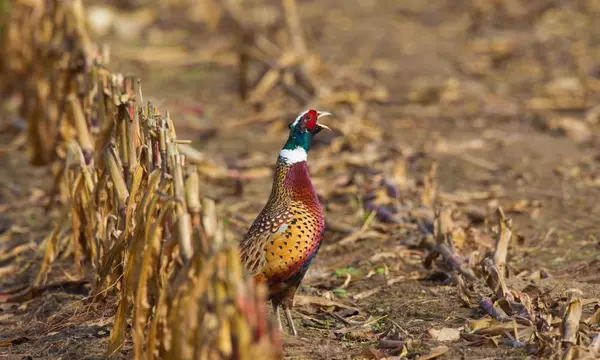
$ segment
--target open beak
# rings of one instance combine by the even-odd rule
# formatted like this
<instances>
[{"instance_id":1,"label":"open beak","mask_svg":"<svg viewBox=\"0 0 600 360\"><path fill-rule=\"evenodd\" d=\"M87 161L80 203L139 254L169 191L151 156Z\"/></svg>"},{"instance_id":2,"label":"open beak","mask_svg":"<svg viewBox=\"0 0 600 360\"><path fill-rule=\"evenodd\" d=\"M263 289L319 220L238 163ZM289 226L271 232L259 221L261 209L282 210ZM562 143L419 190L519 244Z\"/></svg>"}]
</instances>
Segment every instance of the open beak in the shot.
<instances>
[{"instance_id":1,"label":"open beak","mask_svg":"<svg viewBox=\"0 0 600 360\"><path fill-rule=\"evenodd\" d=\"M328 116L332 116L332 114L328 112L326 112L322 111L324 112L318 112L317 117L317 125L321 128L327 129L327 130L331 131L331 129L327 126L323 124L318 122L318 121L321 117Z\"/></svg>"}]
</instances>

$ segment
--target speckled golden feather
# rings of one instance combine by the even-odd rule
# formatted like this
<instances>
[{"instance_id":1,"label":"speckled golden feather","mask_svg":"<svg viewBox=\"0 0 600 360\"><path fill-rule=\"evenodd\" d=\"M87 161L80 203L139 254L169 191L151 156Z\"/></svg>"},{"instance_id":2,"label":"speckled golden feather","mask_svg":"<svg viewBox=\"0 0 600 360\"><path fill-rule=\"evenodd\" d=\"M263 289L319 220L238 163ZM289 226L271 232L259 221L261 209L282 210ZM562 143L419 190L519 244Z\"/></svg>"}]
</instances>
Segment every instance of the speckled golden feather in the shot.
<instances>
[{"instance_id":1,"label":"speckled golden feather","mask_svg":"<svg viewBox=\"0 0 600 360\"><path fill-rule=\"evenodd\" d=\"M241 258L247 273L258 281L266 283L269 288L269 298L273 305L275 315L282 330L280 309L283 309L293 336L297 335L291 312L294 297L312 261L318 253L323 237L325 225L323 210L309 176L306 160L313 136L326 127L317 122L318 117L330 114L310 109L302 113L289 125L290 134L286 143L279 154L271 194L267 203L253 223L244 239L240 243Z\"/></svg>"},{"instance_id":2,"label":"speckled golden feather","mask_svg":"<svg viewBox=\"0 0 600 360\"><path fill-rule=\"evenodd\" d=\"M320 205L317 209L310 199L315 196L311 189L307 190L288 190L284 185L290 166L283 164L278 164L272 192L266 205L253 224L240 245L242 258L246 269L249 274L272 283L284 279L293 274L305 263L314 252L320 243L322 234L320 230L323 226L322 220L319 219ZM306 196L307 192L314 196Z\"/></svg>"}]
</instances>

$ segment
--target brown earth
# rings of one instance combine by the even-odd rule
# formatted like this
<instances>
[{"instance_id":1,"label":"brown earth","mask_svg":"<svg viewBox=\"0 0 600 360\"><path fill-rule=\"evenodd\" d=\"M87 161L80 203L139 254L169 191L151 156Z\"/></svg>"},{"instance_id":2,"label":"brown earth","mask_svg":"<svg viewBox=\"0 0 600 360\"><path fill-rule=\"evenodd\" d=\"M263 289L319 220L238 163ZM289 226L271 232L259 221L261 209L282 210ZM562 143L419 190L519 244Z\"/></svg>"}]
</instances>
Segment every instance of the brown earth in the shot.
<instances>
[{"instance_id":1,"label":"brown earth","mask_svg":"<svg viewBox=\"0 0 600 360\"><path fill-rule=\"evenodd\" d=\"M474 206L482 210L491 223L497 205L501 205L513 220L518 239L512 244L508 260L515 273L541 270L552 275L548 278L510 277L509 287L520 290L532 283L562 301L568 288L582 289L584 299L600 299L600 227L597 223L600 169L597 102L600 89L600 30L594 24L600 13L599 1L439 1L310 0L297 2L310 48L321 55L331 71L373 75L388 88L389 102L370 106L367 116L384 132L374 147L364 146L364 153L399 149L408 156L408 179L422 179L433 161L439 161L438 191L460 207ZM324 296L357 309L369 324L359 331L335 335L345 323L301 303L294 312L301 335L295 339L285 336L285 354L288 359L352 359L364 356L392 334L413 342L408 357L424 353L440 344L428 336L427 329L464 326L466 320L483 318L483 309L465 307L459 300L456 286L444 284L422 265L423 251L405 241L415 233L401 225L388 227L375 238L364 237L340 246L339 241L347 235L335 227L336 223L358 230L366 219L358 196L324 199L328 228L322 249L307 274L299 294ZM114 36L106 37L112 48L112 70L139 74L146 94L162 108L169 108L179 127L179 137L194 140L194 145L219 163L236 169L245 160L255 168L271 167L286 136L284 127L260 123L223 128L224 124L251 116L254 110L238 98L236 68L223 62L201 62L167 68L148 59L142 51L152 45L168 51L184 44L188 52L227 39L227 35L209 32L168 12L159 12L155 32L129 40ZM90 359L104 356L115 303L87 303L85 285L43 292L11 307L0 304L0 344L11 338L14 344L0 347L0 359ZM59 210L55 208L46 215L42 209L51 180L48 170L27 167L24 150L3 145L0 151L0 254L20 243L32 247L23 253L18 267L31 266L15 278L1 273L0 290L30 280L41 257L35 248L51 231ZM241 236L267 199L271 184L270 174L243 182L206 180L204 191L217 200L234 236ZM444 344L451 348L443 359L503 359L527 357L527 350L501 345L472 346L464 340ZM327 184L350 172L346 166L332 167L312 173L316 184ZM583 99L580 105L540 109L531 99L554 98ZM48 282L68 279L73 273L67 259L55 264ZM338 132L315 145L308 160L318 161ZM292 114L304 110L278 92L274 97ZM9 125L2 130L2 145L17 138L18 130ZM584 319L593 312L594 300L584 305ZM331 127L340 126L342 119L331 120ZM349 272L351 281L340 291ZM284 125L292 118L276 120ZM128 345L121 354L128 357Z\"/></svg>"}]
</instances>

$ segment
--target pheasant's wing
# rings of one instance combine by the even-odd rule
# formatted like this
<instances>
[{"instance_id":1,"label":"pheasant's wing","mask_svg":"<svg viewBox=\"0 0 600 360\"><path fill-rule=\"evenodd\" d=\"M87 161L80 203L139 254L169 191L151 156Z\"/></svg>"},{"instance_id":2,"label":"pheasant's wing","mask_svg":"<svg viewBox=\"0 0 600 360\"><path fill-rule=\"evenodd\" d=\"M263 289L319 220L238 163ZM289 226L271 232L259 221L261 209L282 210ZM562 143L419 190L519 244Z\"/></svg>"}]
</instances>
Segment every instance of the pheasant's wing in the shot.
<instances>
[{"instance_id":1,"label":"pheasant's wing","mask_svg":"<svg viewBox=\"0 0 600 360\"><path fill-rule=\"evenodd\" d=\"M266 264L265 251L267 243L275 238L279 237L288 227L288 222L293 215L287 210L285 210L274 216L261 213L249 230L247 234L240 244L240 253L243 265L246 271L249 275L254 276L261 273Z\"/></svg>"},{"instance_id":2,"label":"pheasant's wing","mask_svg":"<svg viewBox=\"0 0 600 360\"><path fill-rule=\"evenodd\" d=\"M264 247L265 243L269 240L271 233L258 233L251 236L247 235L240 245L240 254L246 273L251 276L254 276L260 273L265 266L266 262Z\"/></svg>"}]
</instances>

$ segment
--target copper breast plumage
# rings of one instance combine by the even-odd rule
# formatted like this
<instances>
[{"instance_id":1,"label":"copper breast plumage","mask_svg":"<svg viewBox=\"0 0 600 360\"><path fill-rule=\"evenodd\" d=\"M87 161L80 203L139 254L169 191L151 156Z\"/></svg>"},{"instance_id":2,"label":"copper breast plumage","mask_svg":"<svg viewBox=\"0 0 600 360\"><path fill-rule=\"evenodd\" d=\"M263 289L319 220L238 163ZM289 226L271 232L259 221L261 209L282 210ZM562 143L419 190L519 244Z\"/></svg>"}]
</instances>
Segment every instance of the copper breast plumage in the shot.
<instances>
[{"instance_id":1,"label":"copper breast plumage","mask_svg":"<svg viewBox=\"0 0 600 360\"><path fill-rule=\"evenodd\" d=\"M292 167L280 169L286 175L280 176L276 175L274 190L267 204L253 224L241 245L243 258L247 269L261 280L271 283L284 280L299 270L303 264L311 259L322 239L322 232L324 228L324 220L322 210L317 197L308 179L304 177L305 165L300 165L297 170Z\"/></svg>"}]
</instances>

